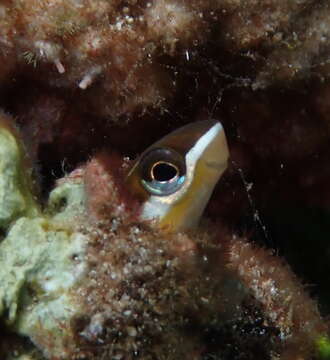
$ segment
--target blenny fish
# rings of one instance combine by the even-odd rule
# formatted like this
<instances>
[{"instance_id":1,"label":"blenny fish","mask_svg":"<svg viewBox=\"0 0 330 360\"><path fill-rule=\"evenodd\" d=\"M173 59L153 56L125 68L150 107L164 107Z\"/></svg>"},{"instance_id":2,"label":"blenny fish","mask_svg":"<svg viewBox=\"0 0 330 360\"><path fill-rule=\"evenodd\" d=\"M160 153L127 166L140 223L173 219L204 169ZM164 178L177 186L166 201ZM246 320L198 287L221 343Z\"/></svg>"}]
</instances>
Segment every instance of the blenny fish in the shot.
<instances>
[{"instance_id":1,"label":"blenny fish","mask_svg":"<svg viewBox=\"0 0 330 360\"><path fill-rule=\"evenodd\" d=\"M229 155L228 147L224 130L220 122L213 120L208 120L191 123L176 130L161 139L146 149L137 160L126 179L131 189L132 193L140 199L142 204L141 220L155 220L160 228L172 231L182 231L196 226L207 204L215 186L227 167Z\"/></svg>"}]
</instances>

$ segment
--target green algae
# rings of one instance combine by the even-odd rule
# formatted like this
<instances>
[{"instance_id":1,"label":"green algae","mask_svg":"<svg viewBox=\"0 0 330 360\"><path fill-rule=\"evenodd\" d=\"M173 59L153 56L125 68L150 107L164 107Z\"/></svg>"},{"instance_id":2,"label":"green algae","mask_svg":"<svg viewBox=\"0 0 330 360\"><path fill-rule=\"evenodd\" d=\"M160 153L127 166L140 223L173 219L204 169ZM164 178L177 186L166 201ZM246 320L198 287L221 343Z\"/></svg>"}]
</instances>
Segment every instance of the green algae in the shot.
<instances>
[{"instance_id":1,"label":"green algae","mask_svg":"<svg viewBox=\"0 0 330 360\"><path fill-rule=\"evenodd\" d=\"M67 179L57 186L50 194L48 204L42 213L33 196L31 177L24 161L23 148L14 131L3 125L0 130L0 226L4 231L4 235L0 245L0 315L4 323L13 331L30 339L38 346L43 341L50 341L51 337L61 343L63 337L67 338L68 334L58 325L67 321L72 315L79 311L79 307L71 300L70 289L78 284L85 271L85 264L83 260L86 243L86 237L75 228L79 217L83 214L85 206L84 189L81 181ZM21 359L35 359L34 355L21 354ZM64 355L59 352L58 356Z\"/></svg>"},{"instance_id":2,"label":"green algae","mask_svg":"<svg viewBox=\"0 0 330 360\"><path fill-rule=\"evenodd\" d=\"M316 345L317 350L318 354L320 360L329 360L330 358L330 340L328 336L322 336L317 340Z\"/></svg>"},{"instance_id":3,"label":"green algae","mask_svg":"<svg viewBox=\"0 0 330 360\"><path fill-rule=\"evenodd\" d=\"M38 208L32 194L30 187L30 183L28 171L24 166L23 151L16 137L5 127L0 127L0 212L0 228L6 228L13 221L20 216L35 216L38 212Z\"/></svg>"}]
</instances>

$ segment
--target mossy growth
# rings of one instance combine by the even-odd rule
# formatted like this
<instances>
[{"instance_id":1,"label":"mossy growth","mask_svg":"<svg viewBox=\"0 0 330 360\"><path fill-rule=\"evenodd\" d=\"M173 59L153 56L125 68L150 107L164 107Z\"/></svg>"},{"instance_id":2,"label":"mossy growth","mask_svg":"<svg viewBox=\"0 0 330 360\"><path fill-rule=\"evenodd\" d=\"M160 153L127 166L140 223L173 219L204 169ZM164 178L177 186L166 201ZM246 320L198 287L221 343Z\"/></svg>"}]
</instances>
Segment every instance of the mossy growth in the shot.
<instances>
[{"instance_id":1,"label":"mossy growth","mask_svg":"<svg viewBox=\"0 0 330 360\"><path fill-rule=\"evenodd\" d=\"M329 360L330 358L330 338L327 336L321 336L316 342L316 346L318 354L318 358L321 360Z\"/></svg>"},{"instance_id":2,"label":"mossy growth","mask_svg":"<svg viewBox=\"0 0 330 360\"><path fill-rule=\"evenodd\" d=\"M18 133L10 124L8 116L0 112L0 201L0 228L6 228L13 221L20 216L33 216L37 215L39 211L32 190L33 186L31 176L31 171L26 158L24 148L20 141Z\"/></svg>"}]
</instances>

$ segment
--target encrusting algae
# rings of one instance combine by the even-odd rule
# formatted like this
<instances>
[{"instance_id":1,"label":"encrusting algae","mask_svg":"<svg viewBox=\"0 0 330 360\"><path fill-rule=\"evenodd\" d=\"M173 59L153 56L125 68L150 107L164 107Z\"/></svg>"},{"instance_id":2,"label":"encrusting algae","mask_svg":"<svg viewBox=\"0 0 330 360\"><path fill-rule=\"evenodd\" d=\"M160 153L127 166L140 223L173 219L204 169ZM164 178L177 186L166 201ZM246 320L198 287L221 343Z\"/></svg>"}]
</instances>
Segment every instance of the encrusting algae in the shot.
<instances>
[{"instance_id":1,"label":"encrusting algae","mask_svg":"<svg viewBox=\"0 0 330 360\"><path fill-rule=\"evenodd\" d=\"M25 345L2 354L2 359L39 360L163 359L308 359L321 357L326 358L329 326L319 313L316 303L309 298L302 286L286 264L270 252L235 236L219 224L203 224L197 229L180 232L158 227L156 219L141 219L141 201L128 191L128 184L125 180L131 166L116 155L104 152L93 156L87 164L81 166L57 182L45 206L37 206L33 189L27 160L22 159L19 135L11 126L9 116L1 113L0 150L2 168L0 186L0 194L4 193L5 187L8 198L0 203L0 214L7 214L2 223L4 235L0 247L0 310L3 325L8 331L30 340ZM172 158L167 157L165 169L170 171L166 181L177 179L171 164ZM165 181L155 169L152 165L154 180Z\"/></svg>"}]
</instances>

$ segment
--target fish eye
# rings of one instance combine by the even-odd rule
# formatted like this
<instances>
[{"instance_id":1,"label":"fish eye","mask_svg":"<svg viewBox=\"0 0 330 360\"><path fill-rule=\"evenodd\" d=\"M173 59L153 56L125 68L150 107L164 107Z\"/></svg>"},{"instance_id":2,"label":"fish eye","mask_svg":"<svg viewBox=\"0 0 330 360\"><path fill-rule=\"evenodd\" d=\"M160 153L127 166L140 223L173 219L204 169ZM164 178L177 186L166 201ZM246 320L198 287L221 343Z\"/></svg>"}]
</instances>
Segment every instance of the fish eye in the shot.
<instances>
[{"instance_id":1,"label":"fish eye","mask_svg":"<svg viewBox=\"0 0 330 360\"><path fill-rule=\"evenodd\" d=\"M180 189L184 182L186 177L186 171L185 162L182 156L172 149L164 148L158 148L152 150L145 154L141 161L142 171L142 177L141 182L145 189L151 194L161 196L170 195Z\"/></svg>"}]
</instances>

